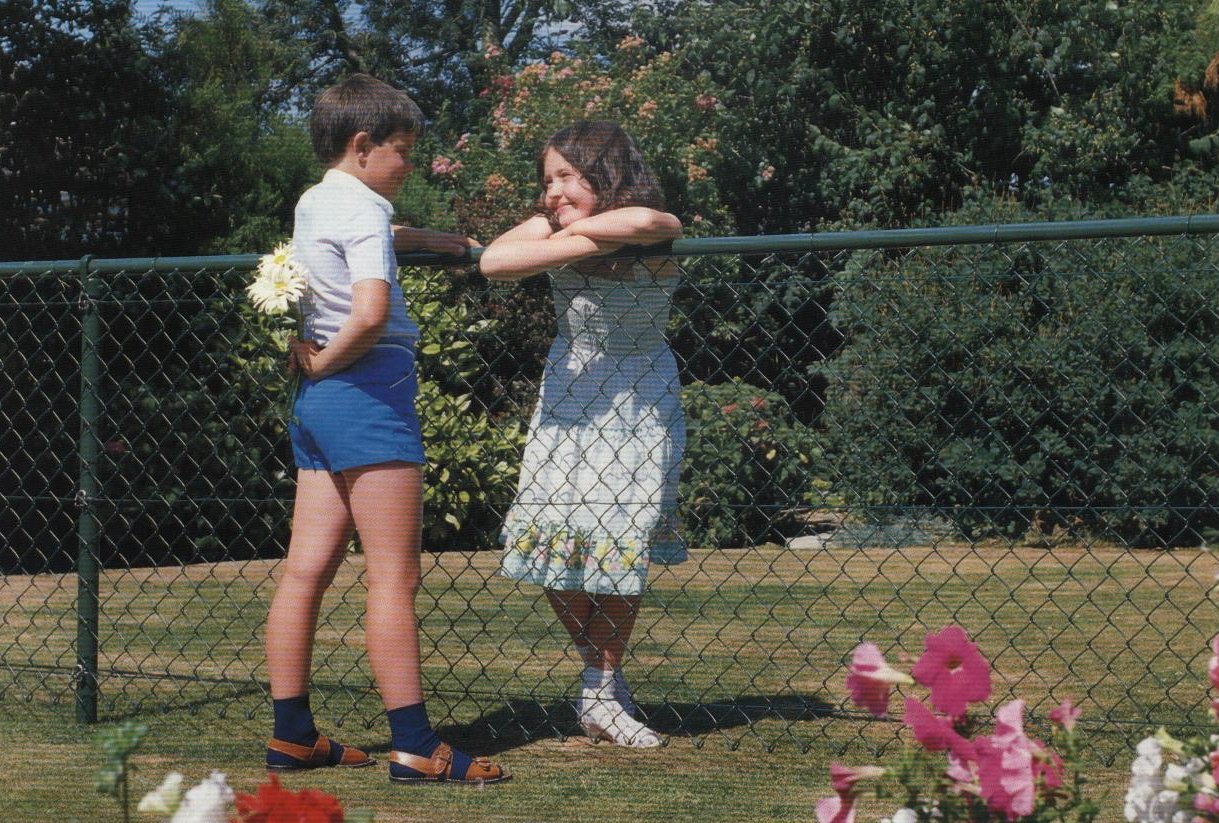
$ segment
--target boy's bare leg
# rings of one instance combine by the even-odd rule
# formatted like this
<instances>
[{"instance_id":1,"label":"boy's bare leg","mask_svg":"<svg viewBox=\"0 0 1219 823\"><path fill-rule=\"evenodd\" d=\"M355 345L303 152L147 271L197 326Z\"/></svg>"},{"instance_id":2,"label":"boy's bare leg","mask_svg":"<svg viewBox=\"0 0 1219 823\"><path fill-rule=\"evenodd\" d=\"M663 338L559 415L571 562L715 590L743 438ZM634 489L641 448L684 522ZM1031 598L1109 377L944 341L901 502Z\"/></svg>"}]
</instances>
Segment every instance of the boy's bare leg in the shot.
<instances>
[{"instance_id":1,"label":"boy's bare leg","mask_svg":"<svg viewBox=\"0 0 1219 823\"><path fill-rule=\"evenodd\" d=\"M415 605L421 577L421 552L423 469L419 464L396 462L355 469L345 473L350 492L351 510L366 558L367 601L365 630L369 659L386 712L391 734L390 779L407 783L439 778L476 783L497 782L511 775L483 758L477 760L444 744L432 728L424 703L420 667L419 630Z\"/></svg>"},{"instance_id":2,"label":"boy's bare leg","mask_svg":"<svg viewBox=\"0 0 1219 823\"><path fill-rule=\"evenodd\" d=\"M420 584L421 517L423 490L423 473L420 464L388 463L344 472L350 492L351 509L366 561L367 602L365 632L370 663L385 709L422 703L419 634L415 603Z\"/></svg>"},{"instance_id":3,"label":"boy's bare leg","mask_svg":"<svg viewBox=\"0 0 1219 823\"><path fill-rule=\"evenodd\" d=\"M352 520L349 512L346 485L342 478L320 470L300 470L298 474L291 541L267 621L266 649L273 702L274 728L267 752L266 767L276 769L313 768L319 766L368 766L376 761L360 750L322 738L315 725L310 704L309 689L316 626L324 595L332 582L352 534Z\"/></svg>"},{"instance_id":4,"label":"boy's bare leg","mask_svg":"<svg viewBox=\"0 0 1219 823\"><path fill-rule=\"evenodd\" d=\"M315 631L323 596L333 580L351 537L352 527L345 484L341 478L324 471L300 470L298 475L291 536L288 555L284 562L267 621L265 640L272 699L280 699L306 695L309 688Z\"/></svg>"}]
</instances>

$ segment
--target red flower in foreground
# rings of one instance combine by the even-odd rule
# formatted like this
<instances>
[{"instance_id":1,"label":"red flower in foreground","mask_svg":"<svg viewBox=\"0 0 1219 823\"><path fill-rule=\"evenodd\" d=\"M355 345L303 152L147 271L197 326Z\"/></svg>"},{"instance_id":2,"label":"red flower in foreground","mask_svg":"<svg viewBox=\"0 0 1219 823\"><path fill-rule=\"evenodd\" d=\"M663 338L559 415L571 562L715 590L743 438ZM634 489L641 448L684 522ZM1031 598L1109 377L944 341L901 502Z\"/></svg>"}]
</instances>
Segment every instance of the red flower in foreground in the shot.
<instances>
[{"instance_id":1,"label":"red flower in foreground","mask_svg":"<svg viewBox=\"0 0 1219 823\"><path fill-rule=\"evenodd\" d=\"M846 796L836 795L820 799L816 802L815 809L817 815L818 823L855 823L855 796Z\"/></svg>"},{"instance_id":2,"label":"red flower in foreground","mask_svg":"<svg viewBox=\"0 0 1219 823\"><path fill-rule=\"evenodd\" d=\"M960 627L952 625L935 634L928 634L925 639L925 652L911 672L917 682L929 688L932 704L937 711L955 718L964 716L969 703L988 700L991 693L990 667L988 662Z\"/></svg>"},{"instance_id":3,"label":"red flower in foreground","mask_svg":"<svg viewBox=\"0 0 1219 823\"><path fill-rule=\"evenodd\" d=\"M239 823L343 823L344 817L342 809L336 798L321 791L306 789L299 792L292 792L282 788L276 775L269 774L267 783L259 786L254 794L237 793L235 800Z\"/></svg>"},{"instance_id":4,"label":"red flower in foreground","mask_svg":"<svg viewBox=\"0 0 1219 823\"><path fill-rule=\"evenodd\" d=\"M865 780L877 779L885 774L885 769L874 766L851 767L833 763L830 768L831 774L831 787L836 793L844 798L855 793L855 783Z\"/></svg>"}]
</instances>

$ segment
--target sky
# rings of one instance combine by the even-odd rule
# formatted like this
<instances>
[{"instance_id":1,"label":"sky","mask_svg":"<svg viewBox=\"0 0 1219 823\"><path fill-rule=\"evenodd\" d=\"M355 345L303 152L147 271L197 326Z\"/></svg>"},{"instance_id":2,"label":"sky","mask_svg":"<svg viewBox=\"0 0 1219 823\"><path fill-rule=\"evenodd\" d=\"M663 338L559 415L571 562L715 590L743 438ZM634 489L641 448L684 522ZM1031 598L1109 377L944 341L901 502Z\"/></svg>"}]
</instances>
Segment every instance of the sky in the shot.
<instances>
[{"instance_id":1,"label":"sky","mask_svg":"<svg viewBox=\"0 0 1219 823\"><path fill-rule=\"evenodd\" d=\"M177 9L181 11L192 12L198 8L197 0L136 0L135 5L136 14L143 16L153 14L160 6L165 5Z\"/></svg>"}]
</instances>

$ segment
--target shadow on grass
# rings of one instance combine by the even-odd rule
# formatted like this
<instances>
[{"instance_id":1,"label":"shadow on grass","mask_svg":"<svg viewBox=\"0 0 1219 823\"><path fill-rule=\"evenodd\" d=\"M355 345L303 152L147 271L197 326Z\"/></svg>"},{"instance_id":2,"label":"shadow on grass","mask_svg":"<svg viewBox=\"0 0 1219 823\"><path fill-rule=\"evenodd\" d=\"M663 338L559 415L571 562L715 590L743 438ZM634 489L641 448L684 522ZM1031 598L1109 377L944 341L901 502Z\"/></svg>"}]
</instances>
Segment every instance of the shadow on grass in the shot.
<instances>
[{"instance_id":1,"label":"shadow on grass","mask_svg":"<svg viewBox=\"0 0 1219 823\"><path fill-rule=\"evenodd\" d=\"M640 704L638 713L641 720L662 735L696 737L752 725L763 720L774 719L791 722L814 720L834 715L838 708L812 695L784 694L780 695L745 695L698 703L678 703ZM496 755L542 739L583 736L571 701L555 701L544 704L534 700L514 700L469 724L441 726L438 730L442 737L458 748L489 755Z\"/></svg>"}]
</instances>

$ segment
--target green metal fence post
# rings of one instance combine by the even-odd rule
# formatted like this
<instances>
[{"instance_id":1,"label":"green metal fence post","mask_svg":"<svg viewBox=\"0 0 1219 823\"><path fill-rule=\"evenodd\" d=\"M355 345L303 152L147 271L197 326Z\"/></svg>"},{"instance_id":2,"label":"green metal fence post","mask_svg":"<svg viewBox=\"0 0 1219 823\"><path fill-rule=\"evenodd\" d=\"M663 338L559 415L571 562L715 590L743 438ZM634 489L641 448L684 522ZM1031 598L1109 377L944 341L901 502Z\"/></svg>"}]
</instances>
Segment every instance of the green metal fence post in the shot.
<instances>
[{"instance_id":1,"label":"green metal fence post","mask_svg":"<svg viewBox=\"0 0 1219 823\"><path fill-rule=\"evenodd\" d=\"M100 321L96 304L102 282L90 269L91 255L81 259L79 272L81 285L80 308L82 313L81 334L80 388L79 482L75 501L78 509L77 614L76 666L73 675L77 722L96 723L98 714L98 635L99 613L99 530L96 512L93 507L97 494L97 462L99 447L96 427L99 416L98 388L100 373L99 347Z\"/></svg>"}]
</instances>

